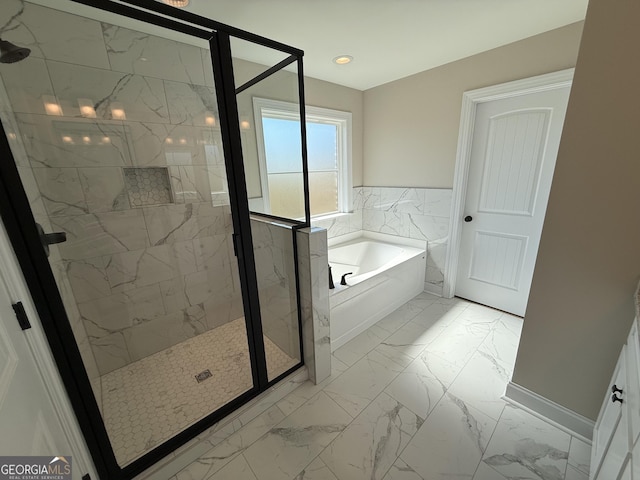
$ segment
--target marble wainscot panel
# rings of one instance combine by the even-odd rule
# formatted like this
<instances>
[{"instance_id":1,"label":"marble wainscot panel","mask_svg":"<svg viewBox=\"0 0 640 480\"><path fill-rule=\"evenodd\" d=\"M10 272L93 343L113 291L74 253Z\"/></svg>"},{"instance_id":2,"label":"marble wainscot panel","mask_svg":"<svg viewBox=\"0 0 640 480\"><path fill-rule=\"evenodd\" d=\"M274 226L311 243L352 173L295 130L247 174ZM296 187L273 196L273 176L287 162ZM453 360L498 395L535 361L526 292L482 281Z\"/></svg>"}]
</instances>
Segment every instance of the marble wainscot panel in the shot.
<instances>
[{"instance_id":1,"label":"marble wainscot panel","mask_svg":"<svg viewBox=\"0 0 640 480\"><path fill-rule=\"evenodd\" d=\"M253 217L251 221L252 235L260 302L261 317L263 329L263 334L273 342L292 358L300 358L297 293L293 245L293 232L290 226ZM267 364L271 359L267 358Z\"/></svg>"},{"instance_id":2,"label":"marble wainscot panel","mask_svg":"<svg viewBox=\"0 0 640 480\"><path fill-rule=\"evenodd\" d=\"M448 243L452 189L445 189L385 187L353 187L353 208L351 212L313 220L312 225L327 229L329 239L363 230L428 241L428 252L425 279L425 291L442 296L444 277L444 266Z\"/></svg>"},{"instance_id":3,"label":"marble wainscot panel","mask_svg":"<svg viewBox=\"0 0 640 480\"><path fill-rule=\"evenodd\" d=\"M297 236L300 290L300 297L302 305L302 316L303 348L305 364L309 371L309 378L316 384L321 382L331 375L330 313L329 301L328 276L327 230L316 227L298 230Z\"/></svg>"},{"instance_id":4,"label":"marble wainscot panel","mask_svg":"<svg viewBox=\"0 0 640 480\"><path fill-rule=\"evenodd\" d=\"M363 230L373 231L428 241L428 251L425 281L425 290L441 296L444 278L444 264L448 243L452 189L372 187L362 187L363 205Z\"/></svg>"}]
</instances>

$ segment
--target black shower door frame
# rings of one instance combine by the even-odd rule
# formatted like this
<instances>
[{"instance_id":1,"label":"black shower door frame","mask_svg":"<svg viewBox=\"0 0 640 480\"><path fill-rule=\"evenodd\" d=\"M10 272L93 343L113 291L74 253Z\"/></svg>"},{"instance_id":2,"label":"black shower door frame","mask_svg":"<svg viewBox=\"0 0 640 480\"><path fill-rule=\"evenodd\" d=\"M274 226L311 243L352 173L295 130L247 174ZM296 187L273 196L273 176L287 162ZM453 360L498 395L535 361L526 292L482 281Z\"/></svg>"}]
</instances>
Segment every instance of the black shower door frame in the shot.
<instances>
[{"instance_id":1,"label":"black shower door frame","mask_svg":"<svg viewBox=\"0 0 640 480\"><path fill-rule=\"evenodd\" d=\"M233 240L238 262L254 387L248 391L181 432L123 468L117 462L54 277L45 254L3 125L0 125L0 214L33 300L59 372L98 474L100 478L112 480L131 479L279 381L302 365L303 361L272 380L268 380L250 221L236 94L292 63L297 62L300 118L305 118L303 59L302 50L151 0L70 0L78 3L206 40L210 47L233 223ZM288 58L236 89L231 52L231 36L290 54ZM296 230L310 226L309 190L305 123L300 121L305 202L305 219L292 224L294 247ZM297 273L297 255L294 248L296 267L296 285L299 301L299 285ZM298 301L298 319L300 332L301 308Z\"/></svg>"}]
</instances>

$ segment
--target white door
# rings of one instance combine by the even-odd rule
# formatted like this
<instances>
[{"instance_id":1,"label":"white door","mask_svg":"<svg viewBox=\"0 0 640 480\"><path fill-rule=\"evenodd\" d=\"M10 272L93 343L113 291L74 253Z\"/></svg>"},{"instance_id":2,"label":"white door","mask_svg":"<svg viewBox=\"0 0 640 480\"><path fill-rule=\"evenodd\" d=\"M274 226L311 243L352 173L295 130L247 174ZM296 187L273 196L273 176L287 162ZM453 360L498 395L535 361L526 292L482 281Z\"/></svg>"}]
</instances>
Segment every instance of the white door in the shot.
<instances>
[{"instance_id":1,"label":"white door","mask_svg":"<svg viewBox=\"0 0 640 480\"><path fill-rule=\"evenodd\" d=\"M455 295L521 316L525 313L545 213L569 95L570 86L552 90L482 103L478 105L475 120L460 246Z\"/></svg>"},{"instance_id":2,"label":"white door","mask_svg":"<svg viewBox=\"0 0 640 480\"><path fill-rule=\"evenodd\" d=\"M53 457L71 456L73 479L80 479L82 475L79 468L74 468L73 452L55 410L32 353L25 337L30 332L21 330L15 315L3 272L0 272L0 456L49 456ZM4 230L0 224L0 235L6 235ZM31 318L31 323L37 319Z\"/></svg>"}]
</instances>

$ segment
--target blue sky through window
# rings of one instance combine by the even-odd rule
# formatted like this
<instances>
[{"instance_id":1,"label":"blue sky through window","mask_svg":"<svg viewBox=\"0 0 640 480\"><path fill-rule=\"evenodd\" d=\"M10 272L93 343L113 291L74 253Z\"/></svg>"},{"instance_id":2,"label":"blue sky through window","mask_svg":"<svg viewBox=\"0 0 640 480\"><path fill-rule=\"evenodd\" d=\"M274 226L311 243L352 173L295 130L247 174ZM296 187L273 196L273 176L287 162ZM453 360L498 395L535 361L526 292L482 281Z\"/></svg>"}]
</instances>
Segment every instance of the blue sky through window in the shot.
<instances>
[{"instance_id":1,"label":"blue sky through window","mask_svg":"<svg viewBox=\"0 0 640 480\"><path fill-rule=\"evenodd\" d=\"M301 172L302 170L299 122L295 120L279 119L264 117L262 118L267 170L269 174L278 173ZM308 161L310 170L337 170L337 129L336 125L307 122Z\"/></svg>"}]
</instances>

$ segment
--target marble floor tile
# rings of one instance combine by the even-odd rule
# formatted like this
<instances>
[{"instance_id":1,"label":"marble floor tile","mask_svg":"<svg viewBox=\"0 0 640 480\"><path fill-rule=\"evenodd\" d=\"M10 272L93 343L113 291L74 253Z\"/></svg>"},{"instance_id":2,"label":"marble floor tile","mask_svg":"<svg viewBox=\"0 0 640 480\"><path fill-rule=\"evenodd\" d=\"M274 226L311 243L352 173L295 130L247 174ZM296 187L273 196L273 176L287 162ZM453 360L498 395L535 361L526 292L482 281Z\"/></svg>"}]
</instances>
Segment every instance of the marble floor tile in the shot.
<instances>
[{"instance_id":1,"label":"marble floor tile","mask_svg":"<svg viewBox=\"0 0 640 480\"><path fill-rule=\"evenodd\" d=\"M441 303L441 298L425 308L410 320L414 323L430 327L437 324L440 325L448 325L452 323L458 315L462 313L466 307L466 305L459 303Z\"/></svg>"},{"instance_id":2,"label":"marble floor tile","mask_svg":"<svg viewBox=\"0 0 640 480\"><path fill-rule=\"evenodd\" d=\"M526 412L510 405L506 405L495 432L483 458L483 462L491 466L505 477L510 478L527 478L539 480L563 480L567 465L568 454L570 441L570 435Z\"/></svg>"},{"instance_id":3,"label":"marble floor tile","mask_svg":"<svg viewBox=\"0 0 640 480\"><path fill-rule=\"evenodd\" d=\"M515 316L503 314L503 316L493 324L489 333L478 349L494 358L507 369L512 372L514 367L523 323L523 319Z\"/></svg>"},{"instance_id":4,"label":"marble floor tile","mask_svg":"<svg viewBox=\"0 0 640 480\"><path fill-rule=\"evenodd\" d=\"M320 457L335 474L339 480L348 480L356 478L376 479L381 480L399 455L423 423L425 419L412 412L386 393L382 393L375 399L368 406L323 452Z\"/></svg>"},{"instance_id":5,"label":"marble floor tile","mask_svg":"<svg viewBox=\"0 0 640 480\"><path fill-rule=\"evenodd\" d=\"M175 480L241 479L342 480L374 479L389 480L588 480L590 446L531 415L500 400L512 371L522 324L522 319L459 299L445 299L422 294L382 321L332 358L332 375L317 386L307 380L259 417L217 445L199 460L179 473ZM428 335L433 335L433 341L422 343Z\"/></svg>"},{"instance_id":6,"label":"marble floor tile","mask_svg":"<svg viewBox=\"0 0 640 480\"><path fill-rule=\"evenodd\" d=\"M330 443L343 431L352 420L350 416L345 412L324 393L322 391L279 424L273 428L264 436L245 451L244 455L259 480L280 480L284 478L292 478L300 472Z\"/></svg>"},{"instance_id":7,"label":"marble floor tile","mask_svg":"<svg viewBox=\"0 0 640 480\"><path fill-rule=\"evenodd\" d=\"M415 360L388 385L384 391L390 395L422 418L426 418L440 400L461 369L436 356L425 353Z\"/></svg>"},{"instance_id":8,"label":"marble floor tile","mask_svg":"<svg viewBox=\"0 0 640 480\"><path fill-rule=\"evenodd\" d=\"M432 329L410 322L400 328L394 333L382 341L380 346L387 350L394 350L401 354L415 359L425 348L429 344L434 341L439 333Z\"/></svg>"},{"instance_id":9,"label":"marble floor tile","mask_svg":"<svg viewBox=\"0 0 640 480\"><path fill-rule=\"evenodd\" d=\"M469 406L453 395L446 394L399 457L422 477L429 480L472 479L496 425L494 420Z\"/></svg>"},{"instance_id":10,"label":"marble floor tile","mask_svg":"<svg viewBox=\"0 0 640 480\"><path fill-rule=\"evenodd\" d=\"M437 302L440 297L426 292L423 292L418 295L409 301L406 305L410 305L415 307L419 307L422 310L431 305Z\"/></svg>"},{"instance_id":11,"label":"marble floor tile","mask_svg":"<svg viewBox=\"0 0 640 480\"><path fill-rule=\"evenodd\" d=\"M192 463L176 475L176 480L199 480L210 479L233 460L237 457L253 443L272 428L284 419L284 414L279 410L277 406L273 406L226 439L217 445L212 449L200 457L197 461Z\"/></svg>"},{"instance_id":12,"label":"marble floor tile","mask_svg":"<svg viewBox=\"0 0 640 480\"><path fill-rule=\"evenodd\" d=\"M243 455L238 455L217 473L210 477L210 480L227 480L231 479L236 480L257 480L257 479Z\"/></svg>"},{"instance_id":13,"label":"marble floor tile","mask_svg":"<svg viewBox=\"0 0 640 480\"><path fill-rule=\"evenodd\" d=\"M571 440L568 459L568 464L578 470L588 475L590 471L591 451L591 446L576 437L572 437Z\"/></svg>"},{"instance_id":14,"label":"marble floor tile","mask_svg":"<svg viewBox=\"0 0 640 480\"><path fill-rule=\"evenodd\" d=\"M458 366L463 367L471 358L489 333L489 329L484 330L485 327L477 326L461 325L456 322L445 328L436 339L425 348L425 350L437 355Z\"/></svg>"},{"instance_id":15,"label":"marble floor tile","mask_svg":"<svg viewBox=\"0 0 640 480\"><path fill-rule=\"evenodd\" d=\"M589 475L577 469L570 465L568 465L564 479L565 480L589 480Z\"/></svg>"},{"instance_id":16,"label":"marble floor tile","mask_svg":"<svg viewBox=\"0 0 640 480\"><path fill-rule=\"evenodd\" d=\"M486 464L482 462L478 466L478 467L472 480L508 480L504 477L491 467Z\"/></svg>"},{"instance_id":17,"label":"marble floor tile","mask_svg":"<svg viewBox=\"0 0 640 480\"><path fill-rule=\"evenodd\" d=\"M375 325L374 325L345 344L334 351L333 355L347 365L351 366L380 344L385 338L389 336L389 332Z\"/></svg>"},{"instance_id":18,"label":"marble floor tile","mask_svg":"<svg viewBox=\"0 0 640 480\"><path fill-rule=\"evenodd\" d=\"M319 457L318 457L301 471L293 480L338 480L336 476L333 473Z\"/></svg>"},{"instance_id":19,"label":"marble floor tile","mask_svg":"<svg viewBox=\"0 0 640 480\"><path fill-rule=\"evenodd\" d=\"M377 352L373 351L355 364L323 389L331 398L347 412L354 417L364 410L371 401L381 393L384 389L400 372L402 368Z\"/></svg>"},{"instance_id":20,"label":"marble floor tile","mask_svg":"<svg viewBox=\"0 0 640 480\"><path fill-rule=\"evenodd\" d=\"M400 307L376 323L376 326L385 330L390 333L394 333L401 327L411 320L417 315L422 312L424 308L432 303L437 297L425 293L419 295L404 305ZM434 298L424 298L424 295L428 295Z\"/></svg>"},{"instance_id":21,"label":"marble floor tile","mask_svg":"<svg viewBox=\"0 0 640 480\"><path fill-rule=\"evenodd\" d=\"M476 408L497 421L499 419L506 402L501 398L505 392L507 383L511 380L511 373L492 357L479 351L474 354L448 390L454 395L462 399L468 404Z\"/></svg>"},{"instance_id":22,"label":"marble floor tile","mask_svg":"<svg viewBox=\"0 0 640 480\"><path fill-rule=\"evenodd\" d=\"M424 480L421 476L416 473L410 466L405 463L402 459L398 458L388 471L383 480Z\"/></svg>"}]
</instances>

